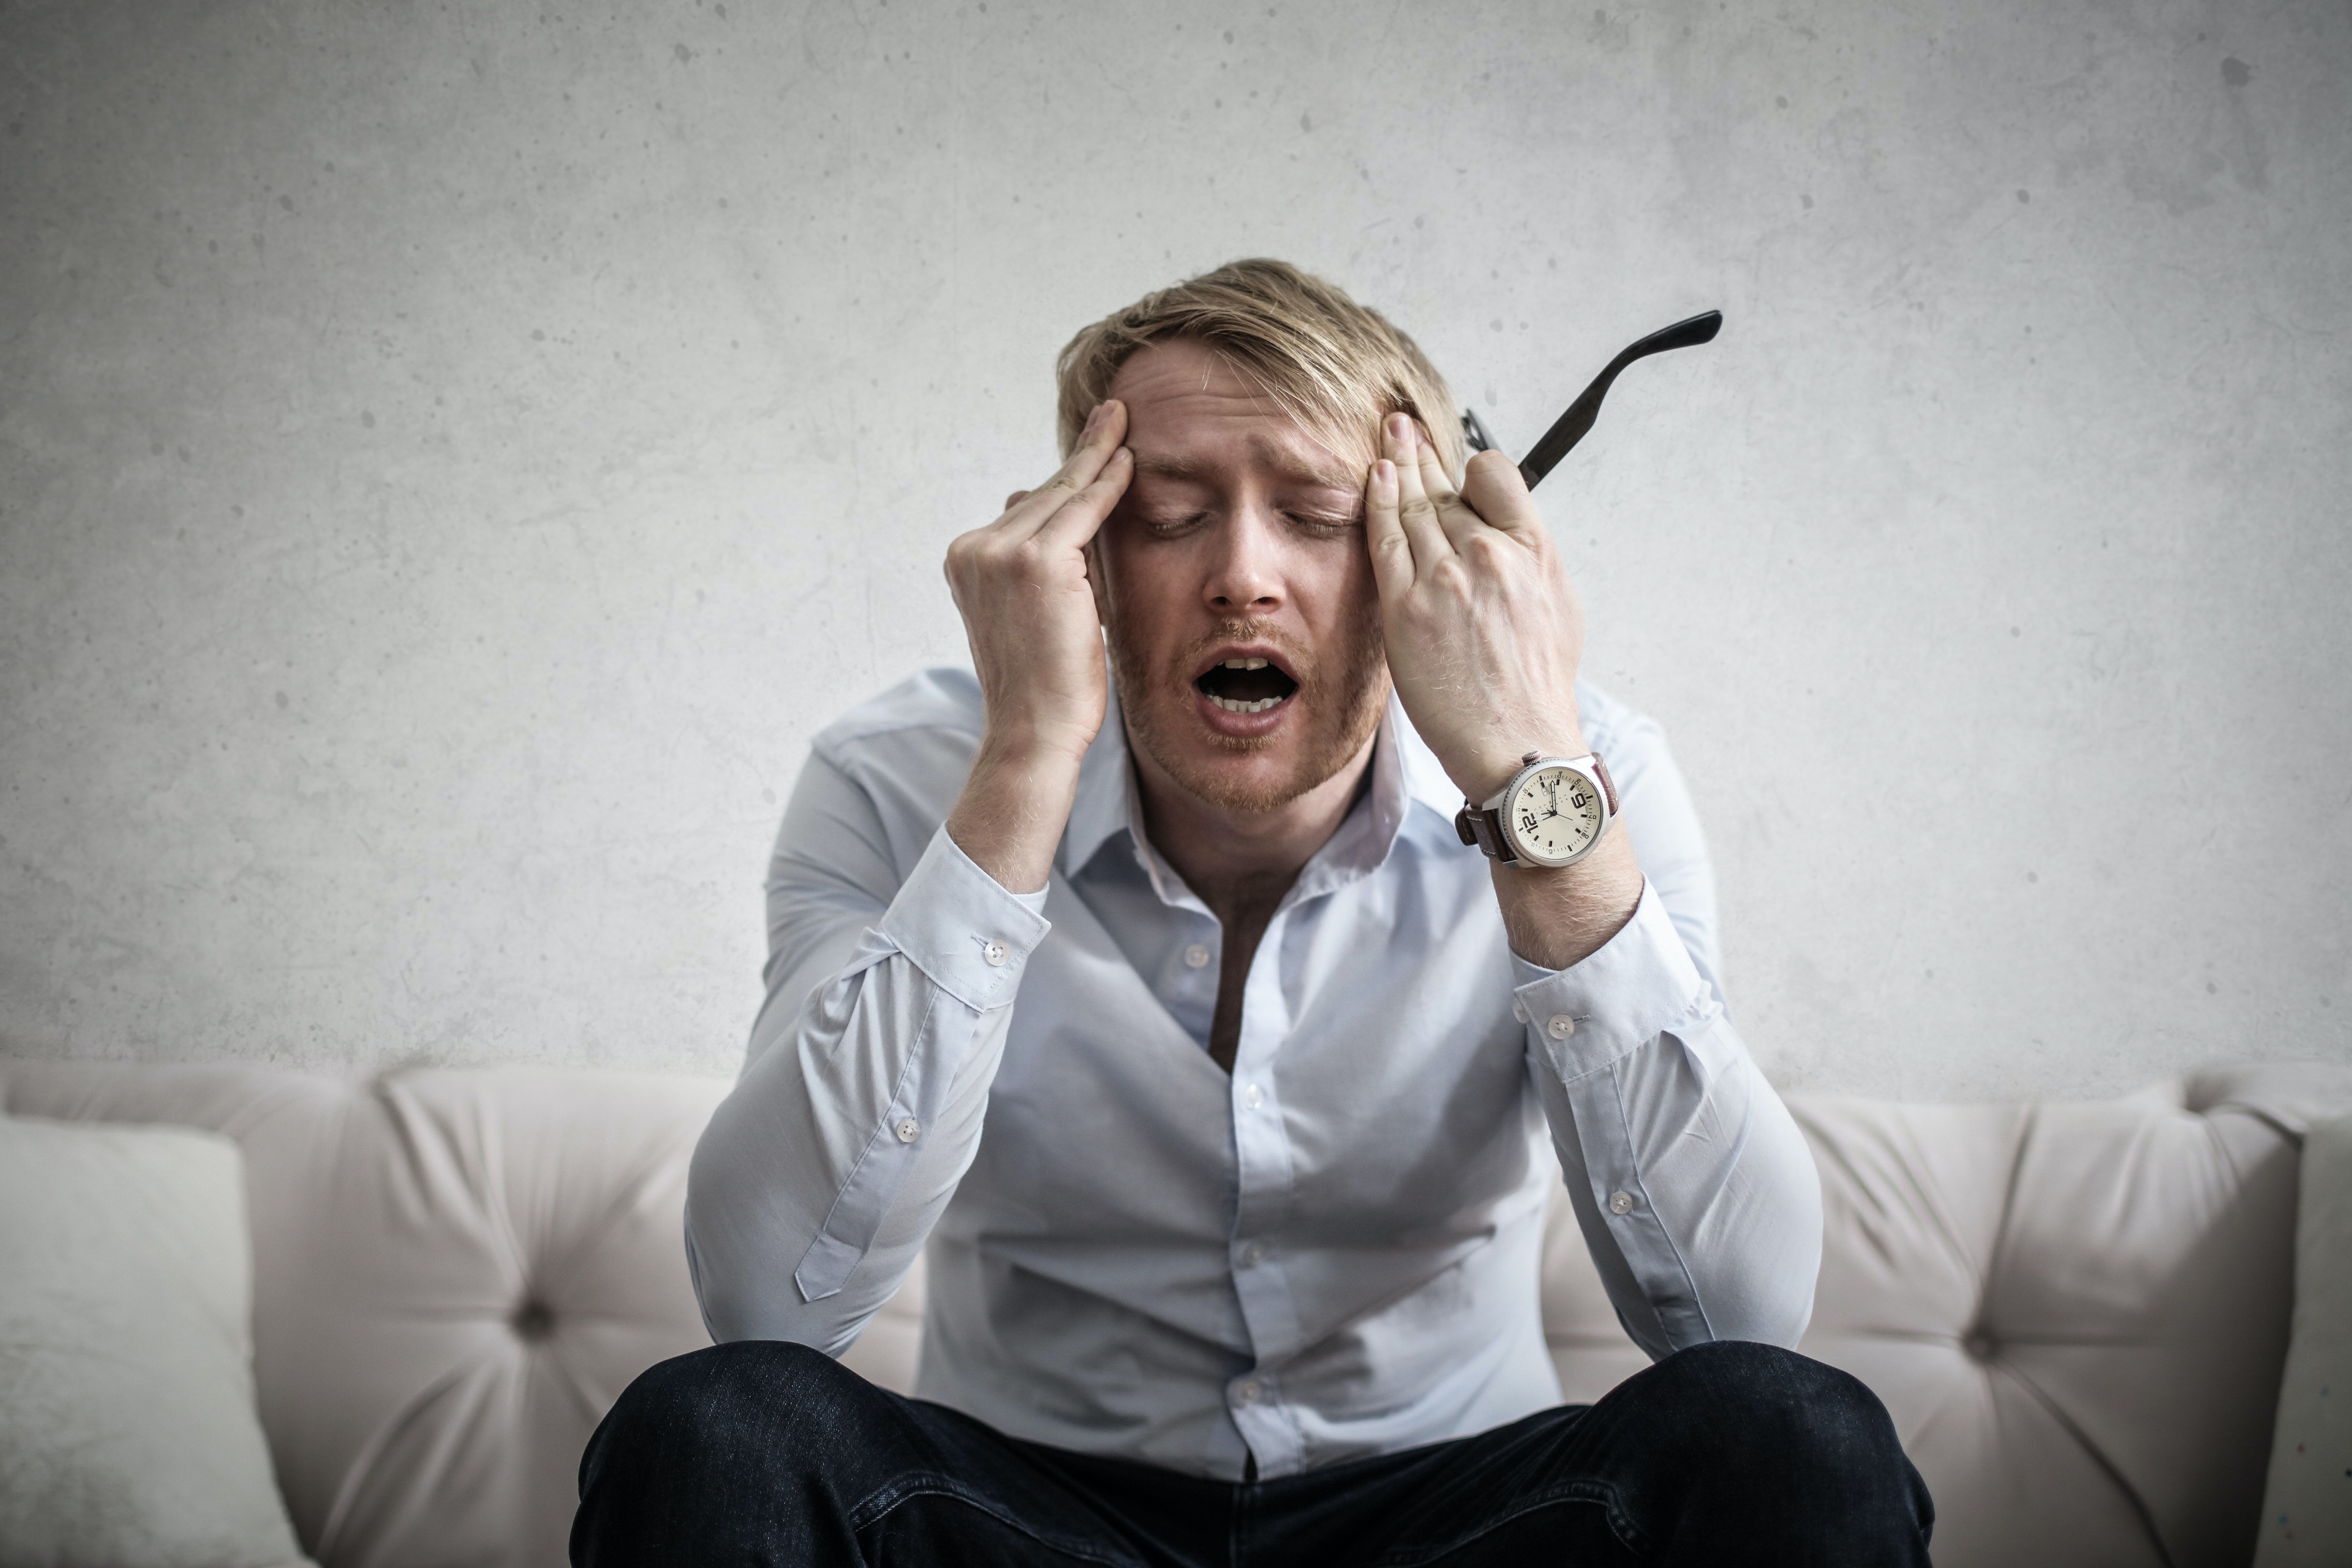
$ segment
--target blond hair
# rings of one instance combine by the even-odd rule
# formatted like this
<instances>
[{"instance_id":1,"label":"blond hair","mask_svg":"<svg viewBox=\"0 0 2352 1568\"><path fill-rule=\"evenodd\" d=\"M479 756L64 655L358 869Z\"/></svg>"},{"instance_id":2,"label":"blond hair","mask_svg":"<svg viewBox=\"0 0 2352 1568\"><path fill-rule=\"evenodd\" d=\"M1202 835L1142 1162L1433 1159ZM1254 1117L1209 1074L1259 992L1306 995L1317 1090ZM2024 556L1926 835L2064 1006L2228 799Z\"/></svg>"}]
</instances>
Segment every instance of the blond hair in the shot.
<instances>
[{"instance_id":1,"label":"blond hair","mask_svg":"<svg viewBox=\"0 0 2352 1568\"><path fill-rule=\"evenodd\" d=\"M1107 397L1118 368L1141 348L1162 339L1192 338L1220 354L1317 438L1343 449L1360 438L1377 444L1379 424L1391 411L1410 414L1427 430L1450 474L1459 479L1466 455L1461 424L1446 383L1410 337L1328 282L1282 261L1252 258L1233 262L1150 295L1078 331L1056 360L1059 441L1065 456L1073 448L1092 408Z\"/></svg>"}]
</instances>

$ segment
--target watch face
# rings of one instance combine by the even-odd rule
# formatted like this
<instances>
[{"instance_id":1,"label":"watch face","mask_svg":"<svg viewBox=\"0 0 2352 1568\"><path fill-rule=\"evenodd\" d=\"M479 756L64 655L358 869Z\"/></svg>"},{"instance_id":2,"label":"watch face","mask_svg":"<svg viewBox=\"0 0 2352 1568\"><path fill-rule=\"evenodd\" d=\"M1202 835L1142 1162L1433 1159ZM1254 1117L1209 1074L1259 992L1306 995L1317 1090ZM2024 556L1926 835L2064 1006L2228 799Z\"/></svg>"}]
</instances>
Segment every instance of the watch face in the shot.
<instances>
[{"instance_id":1,"label":"watch face","mask_svg":"<svg viewBox=\"0 0 2352 1568\"><path fill-rule=\"evenodd\" d=\"M1543 865L1564 865L1584 852L1599 836L1603 824L1603 805L1595 783L1581 773L1566 766L1552 766L1531 772L1514 793L1504 812L1517 857Z\"/></svg>"}]
</instances>

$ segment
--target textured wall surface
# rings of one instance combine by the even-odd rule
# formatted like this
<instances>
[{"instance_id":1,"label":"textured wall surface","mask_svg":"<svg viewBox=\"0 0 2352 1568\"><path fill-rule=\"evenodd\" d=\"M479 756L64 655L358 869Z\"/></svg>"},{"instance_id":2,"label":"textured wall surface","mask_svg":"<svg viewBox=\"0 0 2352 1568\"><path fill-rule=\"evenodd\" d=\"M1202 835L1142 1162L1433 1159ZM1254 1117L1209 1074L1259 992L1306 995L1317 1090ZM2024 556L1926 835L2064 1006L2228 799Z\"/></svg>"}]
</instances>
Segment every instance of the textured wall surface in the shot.
<instances>
[{"instance_id":1,"label":"textured wall surface","mask_svg":"<svg viewBox=\"0 0 2352 1568\"><path fill-rule=\"evenodd\" d=\"M763 857L809 733L853 700L963 647L937 564L945 542L1050 468L1050 356L1076 326L1150 288L1239 254L1280 254L1337 279L1412 330L1509 446L1521 447L1622 342L1709 305L1730 321L1717 344L1640 366L1544 498L1588 591L1593 676L1667 725L1718 855L1734 1008L1782 1084L1913 1096L2110 1090L2200 1058L2351 1056L2352 719L2337 668L2352 652L2352 15L2340 4L2034 3L1353 6L840 1L558 5L83 2L0 8L0 1044L11 1055L346 1061L530 1059L730 1071L757 1000Z\"/></svg>"}]
</instances>

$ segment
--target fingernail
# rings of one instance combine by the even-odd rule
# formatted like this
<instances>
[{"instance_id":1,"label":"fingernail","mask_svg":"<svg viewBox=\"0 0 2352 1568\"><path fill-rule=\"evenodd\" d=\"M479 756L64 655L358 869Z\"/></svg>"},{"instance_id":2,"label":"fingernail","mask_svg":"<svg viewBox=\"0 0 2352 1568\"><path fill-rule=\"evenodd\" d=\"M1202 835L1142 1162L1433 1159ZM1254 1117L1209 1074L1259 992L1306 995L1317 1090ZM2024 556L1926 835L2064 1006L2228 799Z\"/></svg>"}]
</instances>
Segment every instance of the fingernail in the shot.
<instances>
[{"instance_id":1,"label":"fingernail","mask_svg":"<svg viewBox=\"0 0 2352 1568\"><path fill-rule=\"evenodd\" d=\"M1391 438L1402 444L1411 445L1413 434L1410 419L1403 413L1391 413L1387 421L1388 433Z\"/></svg>"},{"instance_id":2,"label":"fingernail","mask_svg":"<svg viewBox=\"0 0 2352 1568\"><path fill-rule=\"evenodd\" d=\"M1107 404L1097 403L1090 412L1082 434L1091 435L1102 423Z\"/></svg>"},{"instance_id":3,"label":"fingernail","mask_svg":"<svg viewBox=\"0 0 2352 1568\"><path fill-rule=\"evenodd\" d=\"M1377 460L1375 470L1375 486L1381 489L1392 489L1396 483L1396 469L1393 462L1386 458Z\"/></svg>"}]
</instances>

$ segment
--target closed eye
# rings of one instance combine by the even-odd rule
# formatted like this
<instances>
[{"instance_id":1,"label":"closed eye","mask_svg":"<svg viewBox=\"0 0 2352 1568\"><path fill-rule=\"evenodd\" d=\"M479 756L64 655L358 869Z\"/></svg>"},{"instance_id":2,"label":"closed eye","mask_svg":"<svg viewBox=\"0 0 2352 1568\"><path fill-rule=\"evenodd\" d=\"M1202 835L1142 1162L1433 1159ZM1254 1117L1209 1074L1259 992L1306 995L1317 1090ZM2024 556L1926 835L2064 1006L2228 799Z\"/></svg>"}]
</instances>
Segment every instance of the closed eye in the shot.
<instances>
[{"instance_id":1,"label":"closed eye","mask_svg":"<svg viewBox=\"0 0 2352 1568\"><path fill-rule=\"evenodd\" d=\"M1292 526L1312 536L1331 537L1359 531L1361 527L1361 516L1350 514L1330 514L1294 511L1285 514Z\"/></svg>"},{"instance_id":2,"label":"closed eye","mask_svg":"<svg viewBox=\"0 0 2352 1568\"><path fill-rule=\"evenodd\" d=\"M1204 512L1182 515L1158 517L1143 516L1134 520L1150 537L1163 539L1181 537L1196 530L1209 520Z\"/></svg>"}]
</instances>

